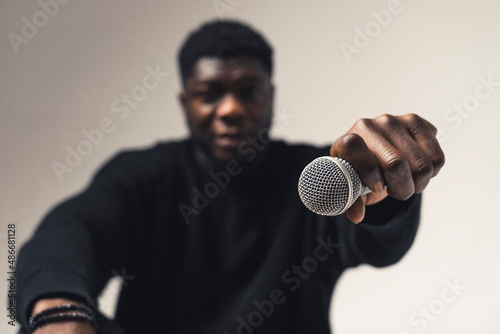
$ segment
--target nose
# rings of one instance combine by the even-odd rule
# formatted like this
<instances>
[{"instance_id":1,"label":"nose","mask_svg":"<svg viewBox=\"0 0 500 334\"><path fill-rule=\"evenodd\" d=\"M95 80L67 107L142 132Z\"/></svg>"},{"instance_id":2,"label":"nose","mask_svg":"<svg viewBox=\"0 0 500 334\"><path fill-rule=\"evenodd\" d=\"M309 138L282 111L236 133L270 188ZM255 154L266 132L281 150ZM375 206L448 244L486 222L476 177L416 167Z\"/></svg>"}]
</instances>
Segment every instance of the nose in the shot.
<instances>
[{"instance_id":1,"label":"nose","mask_svg":"<svg viewBox=\"0 0 500 334\"><path fill-rule=\"evenodd\" d=\"M237 122L242 119L245 114L245 109L243 104L237 98L234 94L228 93L221 99L217 108L216 112L218 117L224 121L228 123L233 123Z\"/></svg>"}]
</instances>

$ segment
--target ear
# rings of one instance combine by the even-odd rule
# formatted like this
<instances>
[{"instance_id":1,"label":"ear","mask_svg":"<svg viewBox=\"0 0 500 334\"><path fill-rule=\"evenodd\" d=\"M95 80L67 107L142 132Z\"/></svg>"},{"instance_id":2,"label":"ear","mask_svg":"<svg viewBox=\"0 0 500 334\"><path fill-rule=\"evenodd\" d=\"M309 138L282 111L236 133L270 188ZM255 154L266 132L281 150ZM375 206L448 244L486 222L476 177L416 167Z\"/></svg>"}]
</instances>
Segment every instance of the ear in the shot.
<instances>
[{"instance_id":1,"label":"ear","mask_svg":"<svg viewBox=\"0 0 500 334\"><path fill-rule=\"evenodd\" d=\"M275 87L271 82L270 84L270 92L269 97L270 95L270 100L269 102L271 110L274 110L274 99L275 91Z\"/></svg>"},{"instance_id":2,"label":"ear","mask_svg":"<svg viewBox=\"0 0 500 334\"><path fill-rule=\"evenodd\" d=\"M271 84L270 82L270 98L271 106L274 107L274 101L275 87L272 82Z\"/></svg>"},{"instance_id":3,"label":"ear","mask_svg":"<svg viewBox=\"0 0 500 334\"><path fill-rule=\"evenodd\" d=\"M182 108L184 113L187 113L188 107L187 95L185 91L186 90L181 90L177 93L177 97L180 104Z\"/></svg>"}]
</instances>

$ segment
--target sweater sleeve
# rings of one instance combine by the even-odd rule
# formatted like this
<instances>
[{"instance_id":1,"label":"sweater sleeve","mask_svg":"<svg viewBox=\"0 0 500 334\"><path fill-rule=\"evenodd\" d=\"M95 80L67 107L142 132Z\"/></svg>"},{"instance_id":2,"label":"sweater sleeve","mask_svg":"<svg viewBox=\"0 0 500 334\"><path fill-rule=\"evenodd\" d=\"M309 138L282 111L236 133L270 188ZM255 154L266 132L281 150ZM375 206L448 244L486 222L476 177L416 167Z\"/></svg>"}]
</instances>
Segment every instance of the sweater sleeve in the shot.
<instances>
[{"instance_id":1,"label":"sweater sleeve","mask_svg":"<svg viewBox=\"0 0 500 334\"><path fill-rule=\"evenodd\" d=\"M33 236L22 248L17 262L18 284L18 320L24 328L34 303L37 299L54 296L80 299L95 307L97 295L115 270L119 272L124 267L131 226L139 209L137 197L145 195L137 188L138 181L134 174L135 161L141 161L137 153L121 153L104 166L96 175L89 187L79 194L60 204L50 211L38 227Z\"/></svg>"},{"instance_id":2,"label":"sweater sleeve","mask_svg":"<svg viewBox=\"0 0 500 334\"><path fill-rule=\"evenodd\" d=\"M345 241L341 250L340 257L344 267L352 267L362 264L368 264L378 267L382 267L391 265L397 262L404 256L411 246L415 238L420 219L421 194L418 194L405 201L399 201L388 197L381 202L375 205L367 207L364 221L358 224L354 224L346 218L338 224L339 234L345 237Z\"/></svg>"}]
</instances>

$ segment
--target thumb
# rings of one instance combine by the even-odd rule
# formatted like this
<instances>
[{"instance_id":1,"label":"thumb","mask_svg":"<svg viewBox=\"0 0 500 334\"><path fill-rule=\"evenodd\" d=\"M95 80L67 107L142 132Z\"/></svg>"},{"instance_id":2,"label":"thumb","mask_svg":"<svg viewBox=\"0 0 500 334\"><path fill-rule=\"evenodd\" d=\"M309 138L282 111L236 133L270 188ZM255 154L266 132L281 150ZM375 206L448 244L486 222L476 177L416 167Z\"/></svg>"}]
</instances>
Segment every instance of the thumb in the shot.
<instances>
[{"instance_id":1,"label":"thumb","mask_svg":"<svg viewBox=\"0 0 500 334\"><path fill-rule=\"evenodd\" d=\"M364 218L365 214L366 196L367 195L364 195L359 197L347 211L347 215L348 217L351 221L352 222L356 224L360 223Z\"/></svg>"}]
</instances>

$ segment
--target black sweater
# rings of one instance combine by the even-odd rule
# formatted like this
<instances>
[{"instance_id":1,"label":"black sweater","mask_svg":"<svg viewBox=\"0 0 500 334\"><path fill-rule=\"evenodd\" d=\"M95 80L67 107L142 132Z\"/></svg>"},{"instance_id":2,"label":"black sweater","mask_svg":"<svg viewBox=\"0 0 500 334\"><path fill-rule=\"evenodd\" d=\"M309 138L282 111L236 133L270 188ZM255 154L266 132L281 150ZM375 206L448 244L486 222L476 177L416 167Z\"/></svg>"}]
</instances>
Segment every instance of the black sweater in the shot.
<instances>
[{"instance_id":1,"label":"black sweater","mask_svg":"<svg viewBox=\"0 0 500 334\"><path fill-rule=\"evenodd\" d=\"M120 296L115 320L128 333L329 333L329 304L334 285L344 269L364 263L383 267L395 263L406 253L414 239L419 220L420 195L403 202L389 198L368 208L365 221L358 225L349 222L345 216L329 217L315 215L305 208L297 194L297 181L303 167L317 156L328 155L328 149L272 142L258 160L247 163L229 162L223 172L210 172L196 162L191 142L185 141L162 143L150 149L120 153L102 168L85 191L59 205L48 214L30 241L22 247L18 262L18 320L24 327L33 303L41 297L60 296L79 298L93 304L108 279L117 274L123 275L125 283ZM257 150L248 153L248 160L252 160Z\"/></svg>"}]
</instances>

